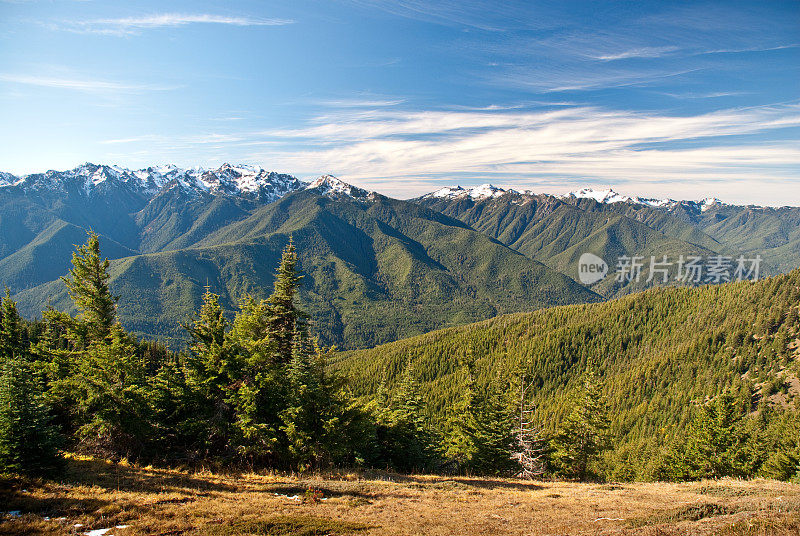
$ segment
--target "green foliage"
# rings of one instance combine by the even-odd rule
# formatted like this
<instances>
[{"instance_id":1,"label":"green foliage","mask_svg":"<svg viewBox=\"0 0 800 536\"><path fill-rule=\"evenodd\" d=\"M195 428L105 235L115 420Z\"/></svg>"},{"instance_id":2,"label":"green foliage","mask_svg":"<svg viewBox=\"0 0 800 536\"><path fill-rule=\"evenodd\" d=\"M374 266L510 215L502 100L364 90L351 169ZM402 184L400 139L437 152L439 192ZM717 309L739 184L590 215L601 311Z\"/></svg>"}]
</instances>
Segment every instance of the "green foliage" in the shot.
<instances>
[{"instance_id":1,"label":"green foliage","mask_svg":"<svg viewBox=\"0 0 800 536\"><path fill-rule=\"evenodd\" d=\"M0 364L0 473L25 473L37 475L51 473L58 470L62 465L58 450L60 439L52 422L43 396L30 369L30 365L20 358L3 356L3 360Z\"/></svg>"},{"instance_id":2,"label":"green foliage","mask_svg":"<svg viewBox=\"0 0 800 536\"><path fill-rule=\"evenodd\" d=\"M603 387L594 365L590 363L585 370L580 392L572 410L561 424L553 441L553 450L552 461L558 474L583 481L597 476L597 471L593 466L603 451L610 447L609 427L610 423L608 407L602 391Z\"/></svg>"},{"instance_id":3,"label":"green foliage","mask_svg":"<svg viewBox=\"0 0 800 536\"><path fill-rule=\"evenodd\" d=\"M69 273L69 277L62 278L76 307L80 313L79 318L86 325L91 342L100 340L108 336L115 321L117 297L112 296L109 285L110 276L108 270L110 263L108 259L101 259L100 252L99 238L97 234L90 232L86 244L78 246L72 258L72 267Z\"/></svg>"},{"instance_id":4,"label":"green foliage","mask_svg":"<svg viewBox=\"0 0 800 536\"><path fill-rule=\"evenodd\" d=\"M58 451L60 440L35 373L29 360L30 356L22 336L22 321L17 312L15 304L6 291L6 296L0 300L0 473L19 473L42 474L52 472L61 466Z\"/></svg>"},{"instance_id":5,"label":"green foliage","mask_svg":"<svg viewBox=\"0 0 800 536\"><path fill-rule=\"evenodd\" d=\"M705 400L714 400L727 390L734 396L741 411L742 443L734 474L792 476L796 471L797 447L793 416L797 413L794 390L777 387L798 376L800 365L795 341L799 338L800 270L760 281L690 288L655 289L600 304L569 306L500 317L473 325L447 329L369 349L342 353L333 363L338 372L347 377L355 394L366 399L382 396L391 397L397 389L404 363L412 363L425 397L424 414L439 433L452 459L462 461L471 456L467 418L460 422L453 407L481 406L489 385L499 380L509 384L522 375L532 384L532 419L545 437L553 437L574 409L587 363L594 362L603 384L602 392L608 404L610 447L588 465L598 478L633 480L682 478L692 473L679 467L697 412ZM470 377L465 374L464 363L470 363Z\"/></svg>"},{"instance_id":6,"label":"green foliage","mask_svg":"<svg viewBox=\"0 0 800 536\"><path fill-rule=\"evenodd\" d=\"M274 270L291 235L304 273L297 301L314 319L314 330L324 344L345 348L366 347L446 326L463 324L501 314L552 305L599 300L598 296L570 279L470 228L460 222L412 203L379 197L369 203L343 199L335 200L304 190L265 206L220 207L223 202L204 198L172 200L159 209L165 213L141 218L142 234L149 238L135 252L121 253L109 265L112 292L119 294L118 317L127 330L145 338L157 337L177 347L185 343L185 333L177 324L201 306L205 284L211 285L229 317L249 294L257 300L266 299L275 285ZM74 307L60 281L40 281L14 294L24 314L35 316L50 299L56 308L75 314ZM194 227L193 217L208 219ZM162 232L164 236L150 242L150 236Z\"/></svg>"}]
</instances>

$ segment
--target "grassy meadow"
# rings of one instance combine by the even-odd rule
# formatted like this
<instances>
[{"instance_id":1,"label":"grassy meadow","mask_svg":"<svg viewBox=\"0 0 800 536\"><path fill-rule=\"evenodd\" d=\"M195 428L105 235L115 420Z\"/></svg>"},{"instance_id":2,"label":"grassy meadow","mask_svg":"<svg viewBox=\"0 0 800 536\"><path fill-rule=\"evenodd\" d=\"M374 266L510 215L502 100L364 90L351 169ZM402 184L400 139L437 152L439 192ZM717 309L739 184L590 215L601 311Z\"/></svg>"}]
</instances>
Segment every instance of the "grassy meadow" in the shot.
<instances>
[{"instance_id":1,"label":"grassy meadow","mask_svg":"<svg viewBox=\"0 0 800 536\"><path fill-rule=\"evenodd\" d=\"M70 457L63 477L54 481L15 479L0 481L1 535L81 535L93 530L112 528L104 536L167 535L424 535L633 534L656 535L769 535L800 534L800 485L767 480L744 481L728 479L687 483L592 483L546 482L493 478L405 475L381 472L330 473L307 476L280 474L226 474L159 469L81 457Z\"/></svg>"}]
</instances>

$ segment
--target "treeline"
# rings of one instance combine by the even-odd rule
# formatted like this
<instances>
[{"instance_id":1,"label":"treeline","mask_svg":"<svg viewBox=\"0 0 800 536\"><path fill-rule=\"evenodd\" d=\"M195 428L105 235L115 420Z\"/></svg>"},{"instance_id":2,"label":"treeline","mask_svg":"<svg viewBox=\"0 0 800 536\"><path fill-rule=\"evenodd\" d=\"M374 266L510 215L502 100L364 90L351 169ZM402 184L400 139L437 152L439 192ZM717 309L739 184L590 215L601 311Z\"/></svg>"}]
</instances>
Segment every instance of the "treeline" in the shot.
<instances>
[{"instance_id":1,"label":"treeline","mask_svg":"<svg viewBox=\"0 0 800 536\"><path fill-rule=\"evenodd\" d=\"M293 243L284 248L271 297L261 300L245 296L231 320L225 316L218 297L207 289L199 311L183 326L190 344L178 353L157 343L138 341L116 321L116 300L109 287L108 261L101 258L97 236L92 235L73 255L71 272L63 279L77 310L76 316L49 307L35 323L21 319L7 291L0 313L0 472L48 473L59 470L64 450L111 458L174 465L304 470L334 466L362 466L397 470L590 479L689 479L720 476L800 478L800 412L786 382L797 375L799 271L766 281L697 289L658 290L603 304L563 307L456 328L337 357L311 336L311 320L295 303L301 282Z\"/></svg>"},{"instance_id":2,"label":"treeline","mask_svg":"<svg viewBox=\"0 0 800 536\"><path fill-rule=\"evenodd\" d=\"M246 296L232 320L225 317L217 295L206 291L201 308L185 326L190 342L187 351L173 352L156 343L136 341L116 320L116 300L109 288L108 261L101 258L97 235L90 235L87 243L74 252L70 274L63 279L78 312L76 316L49 308L38 323L21 320L8 291L2 301L0 340L0 472L44 473L59 470L59 451L68 450L117 459L197 466L272 468L299 470L336 465L392 467L401 470L423 470L429 458L418 419L421 398L399 394L391 406L356 403L341 378L330 373L326 365L331 349L321 347L309 333L309 317L294 304L301 278L296 271L297 255L291 241L283 252L272 295L263 301Z\"/></svg>"}]
</instances>

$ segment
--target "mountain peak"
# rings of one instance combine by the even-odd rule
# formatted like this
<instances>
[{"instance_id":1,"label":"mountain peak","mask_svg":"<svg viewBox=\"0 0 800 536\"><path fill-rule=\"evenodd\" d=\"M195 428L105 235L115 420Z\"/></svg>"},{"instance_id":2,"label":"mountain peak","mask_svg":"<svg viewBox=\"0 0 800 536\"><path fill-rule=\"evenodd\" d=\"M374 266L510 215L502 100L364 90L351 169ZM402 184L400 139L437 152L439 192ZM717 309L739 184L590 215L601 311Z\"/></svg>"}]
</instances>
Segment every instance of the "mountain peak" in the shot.
<instances>
[{"instance_id":1,"label":"mountain peak","mask_svg":"<svg viewBox=\"0 0 800 536\"><path fill-rule=\"evenodd\" d=\"M32 174L19 178L9 174L0 174L0 187L19 186L25 190L63 192L69 189L82 190L86 196L92 196L99 185L114 186L121 185L138 194L151 198L166 187L179 187L188 191L220 193L229 195L255 197L269 201L273 201L290 192L303 188L303 183L293 176L265 170L258 166L225 163L216 169L206 170L200 167L184 170L172 164L162 165L133 170L114 165L96 164L87 162L71 170L61 171L50 170L44 173Z\"/></svg>"},{"instance_id":2,"label":"mountain peak","mask_svg":"<svg viewBox=\"0 0 800 536\"><path fill-rule=\"evenodd\" d=\"M508 192L513 192L513 190L507 190L500 188L488 183L476 187L466 189L460 186L452 187L446 187L421 197L426 198L445 198L456 199L468 197L477 200L498 197Z\"/></svg>"},{"instance_id":3,"label":"mountain peak","mask_svg":"<svg viewBox=\"0 0 800 536\"><path fill-rule=\"evenodd\" d=\"M631 201L634 200L627 196L622 195L616 192L611 188L599 190L595 190L589 187L570 192L559 197L564 198L593 199L600 203L611 203Z\"/></svg>"},{"instance_id":4,"label":"mountain peak","mask_svg":"<svg viewBox=\"0 0 800 536\"><path fill-rule=\"evenodd\" d=\"M375 192L368 192L367 190L354 186L343 181L332 175L323 175L307 185L307 189L312 190L317 190L321 194L333 198L347 197L361 200L374 198Z\"/></svg>"}]
</instances>

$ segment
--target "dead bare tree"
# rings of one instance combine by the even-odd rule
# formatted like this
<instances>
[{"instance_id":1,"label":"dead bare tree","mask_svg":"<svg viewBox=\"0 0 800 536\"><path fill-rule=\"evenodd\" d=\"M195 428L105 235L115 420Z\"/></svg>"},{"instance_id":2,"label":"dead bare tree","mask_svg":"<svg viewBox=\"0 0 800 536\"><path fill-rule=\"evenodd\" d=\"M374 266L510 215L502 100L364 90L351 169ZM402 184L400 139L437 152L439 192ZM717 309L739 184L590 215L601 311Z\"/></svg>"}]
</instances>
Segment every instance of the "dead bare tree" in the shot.
<instances>
[{"instance_id":1,"label":"dead bare tree","mask_svg":"<svg viewBox=\"0 0 800 536\"><path fill-rule=\"evenodd\" d=\"M519 416L518 425L514 431L515 439L515 449L511 456L521 467L516 477L530 479L541 476L545 470L545 458L547 451L547 442L542 438L541 429L533 421L534 409L527 399L528 391L533 384L526 384L523 374L520 386Z\"/></svg>"}]
</instances>

